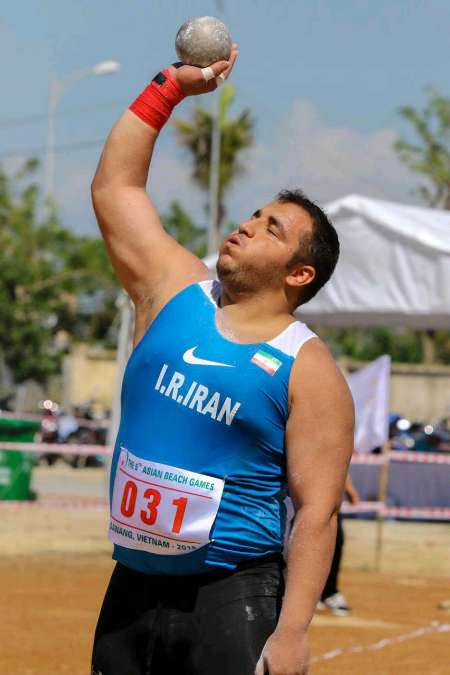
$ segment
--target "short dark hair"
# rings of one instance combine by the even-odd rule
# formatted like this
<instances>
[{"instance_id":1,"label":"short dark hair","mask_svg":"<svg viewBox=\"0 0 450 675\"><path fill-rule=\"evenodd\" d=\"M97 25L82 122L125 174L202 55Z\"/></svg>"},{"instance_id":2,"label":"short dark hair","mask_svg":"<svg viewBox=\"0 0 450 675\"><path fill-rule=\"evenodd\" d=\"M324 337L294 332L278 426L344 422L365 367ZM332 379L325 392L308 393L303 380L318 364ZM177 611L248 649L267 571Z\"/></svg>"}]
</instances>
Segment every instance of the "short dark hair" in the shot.
<instances>
[{"instance_id":1,"label":"short dark hair","mask_svg":"<svg viewBox=\"0 0 450 675\"><path fill-rule=\"evenodd\" d=\"M312 232L308 237L303 236L298 250L292 257L288 263L288 268L300 263L314 267L316 274L312 282L301 289L298 306L304 304L313 298L317 293L329 280L336 266L339 256L340 247L337 232L323 210L316 204L306 197L301 190L285 190L279 192L275 200L284 203L293 203L304 209L309 215L312 221Z\"/></svg>"}]
</instances>

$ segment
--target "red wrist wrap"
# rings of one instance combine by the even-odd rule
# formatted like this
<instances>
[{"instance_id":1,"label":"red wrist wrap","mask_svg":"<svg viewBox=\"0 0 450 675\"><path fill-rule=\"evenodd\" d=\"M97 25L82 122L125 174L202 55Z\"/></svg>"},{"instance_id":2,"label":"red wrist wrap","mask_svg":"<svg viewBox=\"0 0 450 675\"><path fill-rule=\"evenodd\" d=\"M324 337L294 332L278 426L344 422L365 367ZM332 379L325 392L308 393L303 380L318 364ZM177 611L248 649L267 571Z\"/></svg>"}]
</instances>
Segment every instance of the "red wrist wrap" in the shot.
<instances>
[{"instance_id":1,"label":"red wrist wrap","mask_svg":"<svg viewBox=\"0 0 450 675\"><path fill-rule=\"evenodd\" d=\"M168 120L173 109L185 96L175 78L170 74L168 69L166 69L157 74L150 84L143 91L134 102L130 105L129 109L148 125L159 131Z\"/></svg>"}]
</instances>

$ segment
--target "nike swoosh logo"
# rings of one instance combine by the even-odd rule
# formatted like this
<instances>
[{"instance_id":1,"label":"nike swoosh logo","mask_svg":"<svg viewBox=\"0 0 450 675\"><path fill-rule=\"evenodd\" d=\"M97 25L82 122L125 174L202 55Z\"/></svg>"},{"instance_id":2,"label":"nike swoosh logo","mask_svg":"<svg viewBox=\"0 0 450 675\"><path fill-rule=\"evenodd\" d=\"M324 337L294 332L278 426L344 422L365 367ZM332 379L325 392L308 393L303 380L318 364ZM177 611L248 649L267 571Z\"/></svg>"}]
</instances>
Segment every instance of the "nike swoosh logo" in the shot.
<instances>
[{"instance_id":1,"label":"nike swoosh logo","mask_svg":"<svg viewBox=\"0 0 450 675\"><path fill-rule=\"evenodd\" d=\"M230 367L235 367L234 365L203 359L195 356L193 352L197 349L197 345L185 351L183 355L183 360L187 363L193 365L209 366Z\"/></svg>"}]
</instances>

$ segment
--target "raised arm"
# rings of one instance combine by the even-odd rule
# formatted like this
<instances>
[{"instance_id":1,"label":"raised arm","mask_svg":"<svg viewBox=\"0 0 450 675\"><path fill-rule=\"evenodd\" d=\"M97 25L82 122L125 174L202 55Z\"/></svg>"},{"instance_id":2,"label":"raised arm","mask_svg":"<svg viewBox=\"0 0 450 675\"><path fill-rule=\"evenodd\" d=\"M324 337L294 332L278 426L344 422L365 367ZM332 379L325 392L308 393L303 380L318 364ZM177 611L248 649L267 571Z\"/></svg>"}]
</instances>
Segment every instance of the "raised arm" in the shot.
<instances>
[{"instance_id":1,"label":"raised arm","mask_svg":"<svg viewBox=\"0 0 450 675\"><path fill-rule=\"evenodd\" d=\"M171 67L147 88L131 109L126 111L113 128L106 142L92 185L92 194L95 213L114 267L122 283L136 306L136 339L138 339L163 305L181 289L190 283L203 279L207 276L207 269L199 259L180 245L166 233L154 206L146 191L146 186L154 147L159 131L173 104L185 96L205 93L213 90L217 86L215 77L206 83L200 68L189 66ZM228 76L237 54L234 48L229 64L223 61L212 65L214 75Z\"/></svg>"},{"instance_id":2,"label":"raised arm","mask_svg":"<svg viewBox=\"0 0 450 675\"><path fill-rule=\"evenodd\" d=\"M352 398L345 380L322 342L313 338L302 349L294 365L290 385L290 411L286 434L287 469L290 494L296 513L288 550L286 589L277 628L266 644L257 669L257 675L280 673L297 673L303 675L307 674L308 650L307 630L328 574L336 539L336 519L341 503L349 463L353 448L354 411Z\"/></svg>"}]
</instances>

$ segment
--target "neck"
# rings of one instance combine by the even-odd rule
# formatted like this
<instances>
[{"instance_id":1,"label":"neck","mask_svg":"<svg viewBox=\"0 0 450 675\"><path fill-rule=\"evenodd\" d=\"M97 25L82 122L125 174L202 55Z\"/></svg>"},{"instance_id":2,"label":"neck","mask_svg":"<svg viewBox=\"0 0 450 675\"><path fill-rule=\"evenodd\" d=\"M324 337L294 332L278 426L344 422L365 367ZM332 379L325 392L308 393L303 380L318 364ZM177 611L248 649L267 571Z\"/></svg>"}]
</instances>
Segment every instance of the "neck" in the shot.
<instances>
[{"instance_id":1,"label":"neck","mask_svg":"<svg viewBox=\"0 0 450 675\"><path fill-rule=\"evenodd\" d=\"M269 289L263 289L256 292L234 290L227 285L222 283L220 302L220 307L224 314L242 320L242 323L249 325L258 325L271 323L291 318L292 312L286 297L282 290L276 291Z\"/></svg>"}]
</instances>

